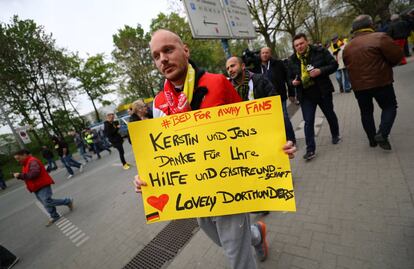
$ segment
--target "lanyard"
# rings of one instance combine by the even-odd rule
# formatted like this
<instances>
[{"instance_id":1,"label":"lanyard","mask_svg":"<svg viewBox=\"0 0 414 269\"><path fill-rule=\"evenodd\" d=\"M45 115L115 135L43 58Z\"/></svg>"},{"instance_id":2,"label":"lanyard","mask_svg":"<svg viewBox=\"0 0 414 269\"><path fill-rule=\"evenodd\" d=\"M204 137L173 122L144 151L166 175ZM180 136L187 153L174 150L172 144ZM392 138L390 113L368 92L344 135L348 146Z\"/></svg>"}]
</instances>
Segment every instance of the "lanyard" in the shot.
<instances>
[{"instance_id":1,"label":"lanyard","mask_svg":"<svg viewBox=\"0 0 414 269\"><path fill-rule=\"evenodd\" d=\"M267 73L268 70L269 72L270 64L270 59L267 64L267 67L263 66L264 65L261 65L262 69L261 67L262 73L263 74ZM264 67L267 69L265 71L263 68Z\"/></svg>"}]
</instances>

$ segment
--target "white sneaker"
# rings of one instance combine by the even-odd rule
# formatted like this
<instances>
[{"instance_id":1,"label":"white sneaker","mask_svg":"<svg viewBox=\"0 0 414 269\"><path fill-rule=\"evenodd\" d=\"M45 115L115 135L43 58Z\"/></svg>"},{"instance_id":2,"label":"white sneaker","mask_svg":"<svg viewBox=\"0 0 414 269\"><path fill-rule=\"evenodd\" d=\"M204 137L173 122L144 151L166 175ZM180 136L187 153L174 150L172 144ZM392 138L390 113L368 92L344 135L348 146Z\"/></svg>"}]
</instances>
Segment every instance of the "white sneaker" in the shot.
<instances>
[{"instance_id":1,"label":"white sneaker","mask_svg":"<svg viewBox=\"0 0 414 269\"><path fill-rule=\"evenodd\" d=\"M74 176L70 174L67 178L68 179L70 179Z\"/></svg>"},{"instance_id":2,"label":"white sneaker","mask_svg":"<svg viewBox=\"0 0 414 269\"><path fill-rule=\"evenodd\" d=\"M82 163L79 169L79 172L83 172L84 166Z\"/></svg>"}]
</instances>

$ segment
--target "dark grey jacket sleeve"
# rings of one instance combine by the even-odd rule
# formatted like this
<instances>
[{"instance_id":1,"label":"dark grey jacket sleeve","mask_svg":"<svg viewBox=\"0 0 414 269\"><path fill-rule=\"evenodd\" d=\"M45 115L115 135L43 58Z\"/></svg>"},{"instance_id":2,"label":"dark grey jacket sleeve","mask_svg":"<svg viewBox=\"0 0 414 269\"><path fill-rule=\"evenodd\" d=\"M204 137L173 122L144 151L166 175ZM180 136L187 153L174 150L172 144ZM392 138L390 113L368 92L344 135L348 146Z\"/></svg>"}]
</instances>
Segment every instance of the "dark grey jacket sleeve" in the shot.
<instances>
[{"instance_id":1,"label":"dark grey jacket sleeve","mask_svg":"<svg viewBox=\"0 0 414 269\"><path fill-rule=\"evenodd\" d=\"M26 173L20 173L18 177L20 179L25 180L30 179L34 179L38 177L39 177L40 173L40 166L37 161L33 160L29 163L29 171Z\"/></svg>"}]
</instances>

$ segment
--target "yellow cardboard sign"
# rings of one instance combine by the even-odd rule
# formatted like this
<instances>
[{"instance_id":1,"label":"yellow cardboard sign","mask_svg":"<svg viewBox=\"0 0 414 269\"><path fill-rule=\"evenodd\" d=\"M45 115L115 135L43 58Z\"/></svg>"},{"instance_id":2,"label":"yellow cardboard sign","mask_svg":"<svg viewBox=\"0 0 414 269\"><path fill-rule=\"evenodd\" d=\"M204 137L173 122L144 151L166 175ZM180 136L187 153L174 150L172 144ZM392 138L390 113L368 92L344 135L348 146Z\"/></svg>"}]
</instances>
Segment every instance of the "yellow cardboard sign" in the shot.
<instances>
[{"instance_id":1,"label":"yellow cardboard sign","mask_svg":"<svg viewBox=\"0 0 414 269\"><path fill-rule=\"evenodd\" d=\"M279 97L270 97L261 99L183 113L155 119L129 123L128 127L140 177L149 185L141 190L147 222L152 222L196 217L215 216L258 211L296 211L289 159L281 147L286 143L283 114Z\"/></svg>"}]
</instances>

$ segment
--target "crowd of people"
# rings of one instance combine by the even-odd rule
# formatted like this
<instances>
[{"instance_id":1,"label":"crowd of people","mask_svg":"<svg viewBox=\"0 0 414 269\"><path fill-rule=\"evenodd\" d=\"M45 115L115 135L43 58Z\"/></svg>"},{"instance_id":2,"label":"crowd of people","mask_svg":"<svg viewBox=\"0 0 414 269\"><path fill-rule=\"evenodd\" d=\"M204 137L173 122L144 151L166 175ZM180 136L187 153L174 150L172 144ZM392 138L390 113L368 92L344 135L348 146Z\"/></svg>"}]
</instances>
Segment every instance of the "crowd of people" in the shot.
<instances>
[{"instance_id":1,"label":"crowd of people","mask_svg":"<svg viewBox=\"0 0 414 269\"><path fill-rule=\"evenodd\" d=\"M316 157L316 146L314 130L315 113L318 106L326 117L330 129L332 145L336 145L343 140L339 132L339 121L334 109L333 98L334 87L329 76L335 72L341 93L347 93L353 91L361 112L361 121L371 147L379 146L385 150L392 150L388 138L396 115L397 103L393 85L393 66L404 63L404 36L396 34L398 28L394 16L388 28L388 33L376 32L372 18L367 15L360 15L352 23L352 36L350 40L333 37L328 48L311 44L306 35L302 33L295 35L292 40L294 52L285 62L272 58L271 48L265 47L260 50L260 64L249 71L241 58L235 56L227 59L226 68L229 77L204 71L190 60L190 50L174 32L162 29L153 33L150 43L151 54L157 68L165 78L164 88L155 97L152 110L141 100L134 101L129 110L131 122L170 115L188 111L228 104L271 96L280 95L287 141L282 149L290 158L294 158L297 150L295 133L287 112L286 103L288 99L292 102L300 104L305 127L306 154L302 157L308 161ZM232 268L256 268L256 262L250 246L253 246L260 261L266 260L268 253L268 246L266 238L266 224L262 221L251 224L249 213L198 218L199 225L212 241L223 248ZM53 199L51 186L54 182L48 173L57 168L53 151L44 146L41 153L48 163L47 168L26 150L21 150L13 156L23 166L22 171L14 173L14 177L25 182L28 190L34 193L50 215L48 227L60 218L55 206L64 205L73 210L73 198ZM105 150L111 153L110 145L118 150L123 169L129 169L130 165L124 158L123 139L119 132L120 125L112 111L106 114L103 133L88 129L81 132L71 131L70 134L85 164L93 159L86 149L101 158L100 152ZM73 159L67 143L62 138L52 137L56 152L71 178L74 174L72 166L82 172L84 164ZM376 129L373 113L373 102L374 98L382 110L380 124ZM134 182L137 192L141 192L146 185L146 179L136 175ZM0 187L5 188L5 184L0 170Z\"/></svg>"}]
</instances>

